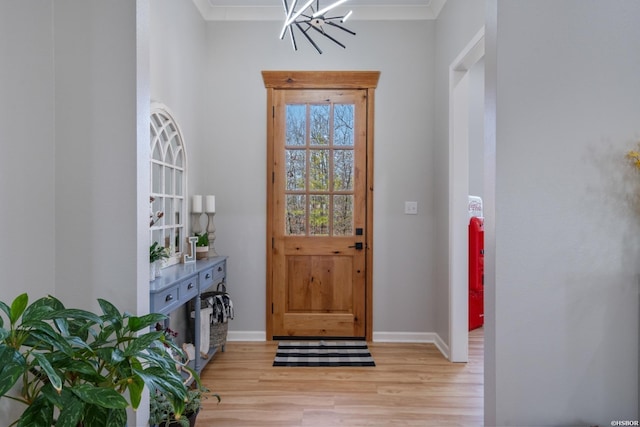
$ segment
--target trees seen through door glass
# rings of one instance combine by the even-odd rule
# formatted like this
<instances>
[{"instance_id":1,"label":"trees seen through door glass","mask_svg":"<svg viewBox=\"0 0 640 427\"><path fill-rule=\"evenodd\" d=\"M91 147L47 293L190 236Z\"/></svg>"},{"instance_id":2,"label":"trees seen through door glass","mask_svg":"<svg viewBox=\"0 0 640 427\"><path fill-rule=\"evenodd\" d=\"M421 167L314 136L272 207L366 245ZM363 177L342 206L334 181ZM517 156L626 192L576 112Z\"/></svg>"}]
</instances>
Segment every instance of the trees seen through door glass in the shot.
<instances>
[{"instance_id":1,"label":"trees seen through door glass","mask_svg":"<svg viewBox=\"0 0 640 427\"><path fill-rule=\"evenodd\" d=\"M317 104L286 104L286 134L285 155L286 179L285 234L305 236L353 236L354 164L354 105L329 103Z\"/></svg>"}]
</instances>

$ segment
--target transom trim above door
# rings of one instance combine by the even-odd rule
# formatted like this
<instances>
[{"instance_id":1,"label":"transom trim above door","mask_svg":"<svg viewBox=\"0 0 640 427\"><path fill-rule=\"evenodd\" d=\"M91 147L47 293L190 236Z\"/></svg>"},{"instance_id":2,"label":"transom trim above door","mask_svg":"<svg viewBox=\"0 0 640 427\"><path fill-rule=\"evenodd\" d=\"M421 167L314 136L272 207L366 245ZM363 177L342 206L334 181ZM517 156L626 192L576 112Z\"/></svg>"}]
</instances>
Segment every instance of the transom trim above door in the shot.
<instances>
[{"instance_id":1,"label":"transom trim above door","mask_svg":"<svg viewBox=\"0 0 640 427\"><path fill-rule=\"evenodd\" d=\"M375 89L379 80L380 72L376 71L262 71L263 79L266 88L281 89Z\"/></svg>"},{"instance_id":2,"label":"transom trim above door","mask_svg":"<svg viewBox=\"0 0 640 427\"><path fill-rule=\"evenodd\" d=\"M306 337L342 337L372 339L373 170L373 120L374 92L380 72L362 71L262 71L267 94L267 310L267 338Z\"/></svg>"}]
</instances>

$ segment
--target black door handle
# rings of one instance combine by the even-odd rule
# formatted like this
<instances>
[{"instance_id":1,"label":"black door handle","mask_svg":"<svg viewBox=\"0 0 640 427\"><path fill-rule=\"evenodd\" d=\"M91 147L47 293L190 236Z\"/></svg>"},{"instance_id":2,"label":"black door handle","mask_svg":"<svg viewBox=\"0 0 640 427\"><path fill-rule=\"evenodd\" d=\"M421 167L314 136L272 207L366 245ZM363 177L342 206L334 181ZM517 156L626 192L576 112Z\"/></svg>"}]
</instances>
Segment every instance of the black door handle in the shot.
<instances>
[{"instance_id":1,"label":"black door handle","mask_svg":"<svg viewBox=\"0 0 640 427\"><path fill-rule=\"evenodd\" d=\"M355 245L351 246L348 247L351 248L355 248L357 250L362 250L363 248L363 243L361 242L356 242Z\"/></svg>"}]
</instances>

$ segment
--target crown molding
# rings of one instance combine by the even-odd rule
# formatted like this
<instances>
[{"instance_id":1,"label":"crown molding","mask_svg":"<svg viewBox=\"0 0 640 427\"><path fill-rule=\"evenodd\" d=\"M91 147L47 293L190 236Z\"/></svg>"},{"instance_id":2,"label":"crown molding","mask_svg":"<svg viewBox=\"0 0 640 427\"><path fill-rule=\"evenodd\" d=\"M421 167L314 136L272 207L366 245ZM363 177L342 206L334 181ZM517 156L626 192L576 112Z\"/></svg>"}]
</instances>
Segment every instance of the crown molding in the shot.
<instances>
[{"instance_id":1,"label":"crown molding","mask_svg":"<svg viewBox=\"0 0 640 427\"><path fill-rule=\"evenodd\" d=\"M388 5L364 6L352 6L353 14L350 20L365 20L369 21L386 20L433 20L437 18L447 0L431 0L428 5L402 5L394 6ZM283 10L281 6L212 6L208 0L192 0L205 21L281 21L283 17Z\"/></svg>"}]
</instances>

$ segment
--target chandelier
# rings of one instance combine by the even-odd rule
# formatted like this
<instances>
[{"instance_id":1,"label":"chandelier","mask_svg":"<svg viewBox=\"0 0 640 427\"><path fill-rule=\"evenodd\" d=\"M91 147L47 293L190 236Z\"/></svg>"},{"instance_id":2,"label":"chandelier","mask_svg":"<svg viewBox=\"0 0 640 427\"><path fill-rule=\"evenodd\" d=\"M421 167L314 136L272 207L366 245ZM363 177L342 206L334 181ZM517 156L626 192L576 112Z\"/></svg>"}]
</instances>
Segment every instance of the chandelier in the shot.
<instances>
[{"instance_id":1,"label":"chandelier","mask_svg":"<svg viewBox=\"0 0 640 427\"><path fill-rule=\"evenodd\" d=\"M322 51L317 44L311 37L312 34L319 34L327 38L343 48L347 47L327 32L328 28L341 30L352 35L357 34L341 25L351 16L352 11L340 16L328 16L327 13L348 0L338 0L328 6L320 8L320 0L307 0L305 4L300 8L296 10L297 0L292 0L289 6L287 0L282 0L286 17L280 35L280 39L284 39L288 31L290 36L293 48L297 52L297 44L294 28L298 30L321 55Z\"/></svg>"}]
</instances>

